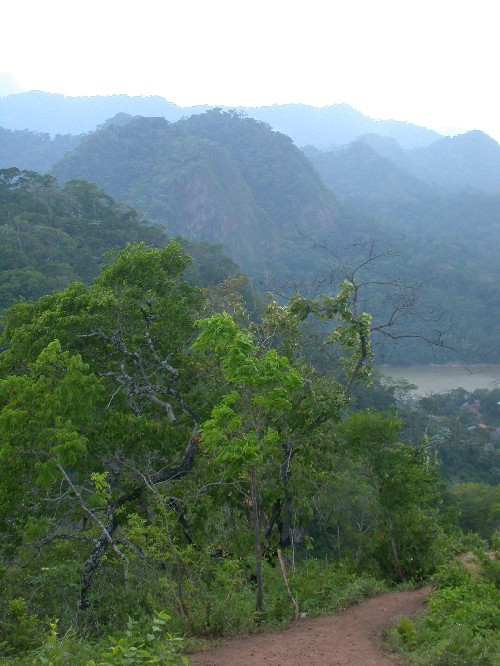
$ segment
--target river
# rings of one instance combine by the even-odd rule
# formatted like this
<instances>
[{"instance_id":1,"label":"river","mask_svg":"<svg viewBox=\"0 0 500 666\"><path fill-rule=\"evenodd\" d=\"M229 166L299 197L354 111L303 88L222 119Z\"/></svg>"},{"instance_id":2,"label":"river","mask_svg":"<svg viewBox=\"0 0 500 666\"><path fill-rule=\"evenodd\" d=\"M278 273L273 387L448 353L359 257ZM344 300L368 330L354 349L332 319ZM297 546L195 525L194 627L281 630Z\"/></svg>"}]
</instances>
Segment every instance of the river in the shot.
<instances>
[{"instance_id":1,"label":"river","mask_svg":"<svg viewBox=\"0 0 500 666\"><path fill-rule=\"evenodd\" d=\"M440 393L461 387L468 391L485 388L491 389L500 387L500 365L473 365L469 366L457 365L425 365L399 366L385 365L376 369L383 375L397 379L404 379L418 387L416 394L424 396L433 393Z\"/></svg>"}]
</instances>

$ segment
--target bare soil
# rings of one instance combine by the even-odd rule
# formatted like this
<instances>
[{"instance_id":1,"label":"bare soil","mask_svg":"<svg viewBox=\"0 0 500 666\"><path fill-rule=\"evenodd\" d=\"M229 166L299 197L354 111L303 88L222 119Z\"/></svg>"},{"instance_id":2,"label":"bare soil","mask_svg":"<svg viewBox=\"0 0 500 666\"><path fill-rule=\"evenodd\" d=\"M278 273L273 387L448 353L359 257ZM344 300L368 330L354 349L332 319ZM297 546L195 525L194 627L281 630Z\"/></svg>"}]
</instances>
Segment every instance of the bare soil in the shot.
<instances>
[{"instance_id":1,"label":"bare soil","mask_svg":"<svg viewBox=\"0 0 500 666\"><path fill-rule=\"evenodd\" d=\"M423 610L423 599L430 591L430 586L413 591L395 591L365 601L333 616L301 619L287 629L234 639L221 647L204 650L189 657L191 666L392 666L399 663L398 656L382 651L382 631L394 624L400 615L412 615Z\"/></svg>"}]
</instances>

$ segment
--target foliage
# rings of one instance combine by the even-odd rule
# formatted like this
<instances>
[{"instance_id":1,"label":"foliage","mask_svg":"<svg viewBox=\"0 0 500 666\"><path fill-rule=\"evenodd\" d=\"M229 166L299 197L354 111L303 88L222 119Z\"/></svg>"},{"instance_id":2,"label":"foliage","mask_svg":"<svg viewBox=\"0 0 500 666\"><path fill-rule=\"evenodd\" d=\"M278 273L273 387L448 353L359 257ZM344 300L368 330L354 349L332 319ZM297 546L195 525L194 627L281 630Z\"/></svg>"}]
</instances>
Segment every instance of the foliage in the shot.
<instances>
[{"instance_id":1,"label":"foliage","mask_svg":"<svg viewBox=\"0 0 500 666\"><path fill-rule=\"evenodd\" d=\"M7 310L0 345L0 497L2 614L4 655L33 654L46 662L63 663L68 654L93 642L102 664L143 658L144 663L175 663L174 638L159 642L148 628L158 607L170 616L172 633L212 636L290 620L290 601L274 556L278 547L288 560L290 586L304 613L328 611L376 590L380 585L366 570L395 579L423 579L439 561L435 551L441 532L436 513L437 495L435 465L424 444L414 448L399 441L400 420L394 412L360 411L349 415L349 400L357 380L371 380L371 319L358 304L356 287L349 280L340 284L336 294L310 298L295 295L285 306L271 300L254 322L245 311L237 275L210 294L184 280L191 260L176 241L162 249L132 244L108 257L109 262L90 286L78 282L33 302L19 301ZM328 531L335 511L330 503L340 491L350 503L345 522L361 524L369 515L369 529L348 535L353 543L337 553L328 540L316 545L312 517ZM338 364L320 374L304 357L301 330L311 319L324 323L324 344L345 360L337 378ZM220 268L210 263L219 253L201 245L209 284ZM59 618L47 640L41 628L47 618ZM114 639L101 650L105 626ZM315 560L321 547L330 564ZM233 268L222 262L220 275ZM156 616L157 629L167 618Z\"/></svg>"},{"instance_id":2,"label":"foliage","mask_svg":"<svg viewBox=\"0 0 500 666\"><path fill-rule=\"evenodd\" d=\"M376 510L370 531L372 535L371 548L373 556L386 576L391 576L402 581L408 578L419 580L426 578L436 565L436 554L433 549L433 545L440 531L437 509L439 498L437 469L435 460L430 456L425 442L416 447L401 443L398 437L402 422L395 414L365 411L351 414L340 428L347 457L356 462L362 475L366 478L376 497Z\"/></svg>"},{"instance_id":3,"label":"foliage","mask_svg":"<svg viewBox=\"0 0 500 666\"><path fill-rule=\"evenodd\" d=\"M500 484L494 485L471 483L459 483L450 488L447 495L448 503L458 512L458 526L467 533L476 533L486 539L491 539L500 526Z\"/></svg>"},{"instance_id":4,"label":"foliage","mask_svg":"<svg viewBox=\"0 0 500 666\"><path fill-rule=\"evenodd\" d=\"M77 280L88 282L97 275L105 263L104 254L111 249L119 249L129 242L143 241L153 245L164 246L168 240L162 231L140 220L137 213L129 207L115 202L95 185L82 181L71 181L61 190L53 177L15 168L0 169L0 308L4 308L20 296L29 299L37 298Z\"/></svg>"},{"instance_id":5,"label":"foliage","mask_svg":"<svg viewBox=\"0 0 500 666\"><path fill-rule=\"evenodd\" d=\"M68 590L77 589L80 576L80 607L86 607L89 584L108 547L113 554L104 561L113 569L120 561L126 583L129 562L139 555L131 544L119 545L112 536L148 489L143 474L151 485L184 475L190 468L195 449L196 419L186 402L195 390L187 346L194 321L203 303L200 291L179 278L189 260L175 242L163 250L127 246L89 289L78 283L37 303L20 303L9 310L4 335L7 346L2 355L0 448L4 471L0 485L0 520L3 528L2 549L6 556L24 555L32 563L26 574L38 580L38 593L42 598L53 583L47 573L66 562Z\"/></svg>"},{"instance_id":6,"label":"foliage","mask_svg":"<svg viewBox=\"0 0 500 666\"><path fill-rule=\"evenodd\" d=\"M313 559L306 559L301 567L291 573L290 582L299 604L300 610L310 616L328 613L337 612L353 604L361 602L363 599L385 591L386 587L384 582L368 573L356 574L351 571L342 563L325 564L325 562Z\"/></svg>"},{"instance_id":7,"label":"foliage","mask_svg":"<svg viewBox=\"0 0 500 666\"><path fill-rule=\"evenodd\" d=\"M7 590L2 589L3 592L0 610L0 616L2 619L2 623L0 631L0 656L15 654L21 652L27 652L38 644L41 640L43 629L42 624L38 616L30 611L29 606L26 600L21 598L10 599Z\"/></svg>"},{"instance_id":8,"label":"foliage","mask_svg":"<svg viewBox=\"0 0 500 666\"><path fill-rule=\"evenodd\" d=\"M108 651L102 652L97 662L91 660L87 666L123 666L141 664L168 666L188 666L188 659L178 654L182 646L182 639L166 632L166 626L171 617L163 611L155 614L150 632L144 637L137 633L136 624L130 617L125 637L118 639L110 638L111 646Z\"/></svg>"},{"instance_id":9,"label":"foliage","mask_svg":"<svg viewBox=\"0 0 500 666\"><path fill-rule=\"evenodd\" d=\"M435 578L435 589L427 603L427 612L414 622L405 617L399 622L392 634L393 641L406 653L412 655L412 663L433 666L495 666L500 652L498 610L500 599L499 587L485 575L484 570L474 571L465 568L461 563L457 562L440 569Z\"/></svg>"}]
</instances>

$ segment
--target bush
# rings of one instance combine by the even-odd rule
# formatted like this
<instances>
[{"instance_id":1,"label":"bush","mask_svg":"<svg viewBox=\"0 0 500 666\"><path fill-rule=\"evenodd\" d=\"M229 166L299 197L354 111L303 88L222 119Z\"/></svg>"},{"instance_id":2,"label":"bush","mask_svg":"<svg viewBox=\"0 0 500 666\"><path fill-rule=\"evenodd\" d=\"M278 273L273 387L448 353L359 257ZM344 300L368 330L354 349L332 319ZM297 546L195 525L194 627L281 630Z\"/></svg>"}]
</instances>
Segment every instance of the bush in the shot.
<instances>
[{"instance_id":1,"label":"bush","mask_svg":"<svg viewBox=\"0 0 500 666\"><path fill-rule=\"evenodd\" d=\"M43 631L42 624L38 616L30 612L27 602L21 598L16 598L1 602L0 607L0 656L9 656L24 652L32 649L42 641Z\"/></svg>"},{"instance_id":2,"label":"bush","mask_svg":"<svg viewBox=\"0 0 500 666\"><path fill-rule=\"evenodd\" d=\"M144 636L137 632L136 627L137 623L129 619L128 628L124 637L117 639L110 637L111 646L108 650L101 653L98 662L91 660L87 666L123 666L144 664L149 665L155 664L163 666L188 666L188 658L179 655L179 649L182 645L183 639L166 632L166 626L171 618L165 613L159 612L153 620L151 631Z\"/></svg>"},{"instance_id":3,"label":"bush","mask_svg":"<svg viewBox=\"0 0 500 666\"><path fill-rule=\"evenodd\" d=\"M481 569L480 564L481 558L479 554L476 560L478 567L477 571L466 570L462 564L458 562L450 566L441 568L435 578L436 589L427 601L428 612L413 622L407 618L402 618L391 633L392 642L403 652L410 656L413 663L428 666L497 666L500 652L500 618L498 612L500 605L500 592L488 570ZM499 562L489 563L495 566Z\"/></svg>"}]
</instances>

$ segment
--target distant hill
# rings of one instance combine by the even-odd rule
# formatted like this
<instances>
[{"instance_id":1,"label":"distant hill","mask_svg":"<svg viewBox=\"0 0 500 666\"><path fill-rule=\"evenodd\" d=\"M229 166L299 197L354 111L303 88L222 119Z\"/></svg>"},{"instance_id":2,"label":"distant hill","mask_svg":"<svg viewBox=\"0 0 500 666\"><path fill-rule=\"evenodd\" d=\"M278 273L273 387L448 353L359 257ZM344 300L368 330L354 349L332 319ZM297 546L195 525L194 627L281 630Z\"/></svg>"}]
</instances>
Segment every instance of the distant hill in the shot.
<instances>
[{"instance_id":1,"label":"distant hill","mask_svg":"<svg viewBox=\"0 0 500 666\"><path fill-rule=\"evenodd\" d=\"M443 137L427 146L409 150L405 149L393 138L372 134L362 135L357 139L371 148L379 155L385 158L408 174L433 185L443 186L451 190L478 189L500 194L500 145L493 139L481 131L475 130L452 137ZM336 147L329 152L339 153L349 148L349 146Z\"/></svg>"},{"instance_id":2,"label":"distant hill","mask_svg":"<svg viewBox=\"0 0 500 666\"><path fill-rule=\"evenodd\" d=\"M52 134L82 134L94 130L108 119L121 112L133 115L154 116L161 116L171 121L175 121L188 113L197 113L209 107L193 107L188 111L158 96L134 97L124 95L73 97L39 91L32 91L10 95L0 99L0 126L8 129L19 130L25 129Z\"/></svg>"},{"instance_id":3,"label":"distant hill","mask_svg":"<svg viewBox=\"0 0 500 666\"><path fill-rule=\"evenodd\" d=\"M428 145L440 138L439 133L410 123L392 120L375 120L365 115L346 104L339 104L317 108L300 104L287 104L245 109L249 116L268 123L276 130L284 133L291 137L298 146L310 145L325 149L351 142L363 134L372 133L395 139L401 146L408 149Z\"/></svg>"},{"instance_id":4,"label":"distant hill","mask_svg":"<svg viewBox=\"0 0 500 666\"><path fill-rule=\"evenodd\" d=\"M483 132L476 130L452 137L444 137L428 146L400 154L400 164L413 174L435 184L453 188L471 187L500 193L500 145L493 139Z\"/></svg>"},{"instance_id":5,"label":"distant hill","mask_svg":"<svg viewBox=\"0 0 500 666\"><path fill-rule=\"evenodd\" d=\"M211 108L207 106L180 107L158 96L132 97L125 95L82 97L71 97L38 91L11 94L0 100L0 126L14 130L29 130L54 134L82 134L93 130L118 113L165 118L173 123L182 117L198 114ZM274 129L291 137L298 146L311 145L322 148L328 148L334 145L347 143L357 138L361 134L374 133L395 138L403 148L426 146L440 137L439 133L408 123L391 120L374 120L344 103L320 108L299 104L286 104L263 107L242 107L238 109L253 118L268 123Z\"/></svg>"},{"instance_id":6,"label":"distant hill","mask_svg":"<svg viewBox=\"0 0 500 666\"><path fill-rule=\"evenodd\" d=\"M169 235L180 234L190 239L224 243L231 255L244 269L289 271L308 264L308 257L290 256L288 244L299 242L300 234L325 236L338 225L339 213L334 197L324 185L306 158L289 138L252 119L219 110L214 110L170 124L162 118L134 118L125 124L109 124L84 138L79 146L54 166L53 174L62 182L78 177L96 183L117 199L133 205L149 219L161 223Z\"/></svg>"},{"instance_id":7,"label":"distant hill","mask_svg":"<svg viewBox=\"0 0 500 666\"><path fill-rule=\"evenodd\" d=\"M435 191L433 186L409 173L389 159L383 156L362 139L330 151L322 151L312 147L303 148L304 152L318 171L326 184L347 204L370 214L380 215L389 203L411 203L417 197L429 195Z\"/></svg>"},{"instance_id":8,"label":"distant hill","mask_svg":"<svg viewBox=\"0 0 500 666\"><path fill-rule=\"evenodd\" d=\"M366 216L364 224L380 242L381 247L393 248L398 254L383 261L387 273L404 274L409 281L425 283L429 303L440 304L452 315L454 344L476 359L500 361L496 331L500 328L500 312L496 305L500 300L500 263L497 256L500 243L500 193L446 188L418 179L362 141L358 141L333 151L323 152L310 148L305 151L328 186L332 188L341 203ZM397 353L399 362L405 362L404 346L400 346ZM386 155L395 148L385 145Z\"/></svg>"},{"instance_id":9,"label":"distant hill","mask_svg":"<svg viewBox=\"0 0 500 666\"><path fill-rule=\"evenodd\" d=\"M43 173L50 171L54 163L63 157L65 153L77 146L81 137L70 135L58 135L53 138L47 133L32 132L27 130L8 130L0 127L0 169L14 167L21 169L32 170Z\"/></svg>"}]
</instances>

